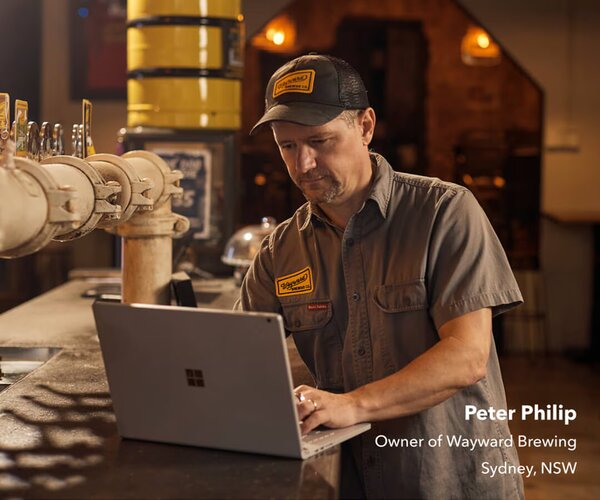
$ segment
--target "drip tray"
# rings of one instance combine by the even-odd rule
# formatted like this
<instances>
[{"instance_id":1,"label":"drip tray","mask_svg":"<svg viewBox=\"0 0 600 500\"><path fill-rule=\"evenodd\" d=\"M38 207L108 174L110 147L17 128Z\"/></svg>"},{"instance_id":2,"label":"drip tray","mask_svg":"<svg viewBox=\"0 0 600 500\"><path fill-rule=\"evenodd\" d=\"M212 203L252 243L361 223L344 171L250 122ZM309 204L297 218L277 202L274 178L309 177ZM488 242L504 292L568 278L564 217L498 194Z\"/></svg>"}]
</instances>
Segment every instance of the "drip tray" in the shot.
<instances>
[{"instance_id":1,"label":"drip tray","mask_svg":"<svg viewBox=\"0 0 600 500\"><path fill-rule=\"evenodd\" d=\"M58 352L60 348L54 348L36 347L32 348L10 347L0 347L0 392L21 379L42 365Z\"/></svg>"}]
</instances>

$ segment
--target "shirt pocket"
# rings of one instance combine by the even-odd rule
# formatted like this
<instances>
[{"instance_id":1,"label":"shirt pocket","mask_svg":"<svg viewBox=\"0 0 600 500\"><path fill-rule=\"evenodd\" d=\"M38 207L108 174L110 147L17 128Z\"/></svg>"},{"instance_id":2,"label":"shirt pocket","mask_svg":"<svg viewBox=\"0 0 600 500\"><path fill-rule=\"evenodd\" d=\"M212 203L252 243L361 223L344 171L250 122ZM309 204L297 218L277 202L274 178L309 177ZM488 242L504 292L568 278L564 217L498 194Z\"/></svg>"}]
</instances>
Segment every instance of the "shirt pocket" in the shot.
<instances>
[{"instance_id":1,"label":"shirt pocket","mask_svg":"<svg viewBox=\"0 0 600 500\"><path fill-rule=\"evenodd\" d=\"M421 279L416 281L407 283L382 285L376 287L374 299L376 304L383 312L390 313L397 313L401 312L414 311L427 308L428 304L427 297L427 291L424 283Z\"/></svg>"},{"instance_id":2,"label":"shirt pocket","mask_svg":"<svg viewBox=\"0 0 600 500\"><path fill-rule=\"evenodd\" d=\"M282 313L284 320L285 329L293 333L306 331L324 328L329 322L332 316L332 305L330 300L312 300L308 302L282 304Z\"/></svg>"},{"instance_id":3,"label":"shirt pocket","mask_svg":"<svg viewBox=\"0 0 600 500\"><path fill-rule=\"evenodd\" d=\"M375 359L376 377L383 377L395 372L431 347L435 341L428 312L427 290L423 279L397 284L386 284L375 287L373 294L373 300L375 304L373 315L375 319L376 331L373 341L373 355Z\"/></svg>"},{"instance_id":4,"label":"shirt pocket","mask_svg":"<svg viewBox=\"0 0 600 500\"><path fill-rule=\"evenodd\" d=\"M343 387L342 366L342 347L336 325L332 320L333 310L333 305L329 299L320 300L312 299L304 302L282 304L282 314L286 330L292 334L299 353L315 380L318 388L329 390L339 390Z\"/></svg>"}]
</instances>

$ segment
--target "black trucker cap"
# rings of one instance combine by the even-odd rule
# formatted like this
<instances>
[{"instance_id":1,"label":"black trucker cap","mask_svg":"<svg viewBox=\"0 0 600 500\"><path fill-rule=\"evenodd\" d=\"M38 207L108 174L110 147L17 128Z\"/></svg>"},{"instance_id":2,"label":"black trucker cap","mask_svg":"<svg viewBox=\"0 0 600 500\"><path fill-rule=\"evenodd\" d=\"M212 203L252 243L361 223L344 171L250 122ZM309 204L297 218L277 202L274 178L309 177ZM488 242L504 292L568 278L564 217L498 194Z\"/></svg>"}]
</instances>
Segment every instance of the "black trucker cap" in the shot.
<instances>
[{"instance_id":1,"label":"black trucker cap","mask_svg":"<svg viewBox=\"0 0 600 500\"><path fill-rule=\"evenodd\" d=\"M366 88L358 72L344 60L330 56L311 53L292 60L280 67L270 78L265 95L265 111L261 119L255 124L249 135L253 135L263 124L273 121L281 120L309 126L317 126L329 122L345 110L354 109L366 109L369 105Z\"/></svg>"}]
</instances>

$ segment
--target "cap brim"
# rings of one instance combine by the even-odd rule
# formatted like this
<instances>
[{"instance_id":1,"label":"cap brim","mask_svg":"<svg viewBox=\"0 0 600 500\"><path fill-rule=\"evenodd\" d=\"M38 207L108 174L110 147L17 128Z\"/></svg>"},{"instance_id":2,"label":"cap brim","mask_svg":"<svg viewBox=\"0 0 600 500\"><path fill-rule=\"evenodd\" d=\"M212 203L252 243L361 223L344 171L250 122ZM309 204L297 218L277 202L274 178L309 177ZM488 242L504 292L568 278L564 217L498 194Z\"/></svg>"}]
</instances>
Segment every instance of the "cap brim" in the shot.
<instances>
[{"instance_id":1,"label":"cap brim","mask_svg":"<svg viewBox=\"0 0 600 500\"><path fill-rule=\"evenodd\" d=\"M289 102L275 105L266 112L250 131L250 135L254 135L261 127L267 123L275 121L285 121L308 126L318 126L329 122L341 114L345 109L344 107L313 103L303 102Z\"/></svg>"}]
</instances>

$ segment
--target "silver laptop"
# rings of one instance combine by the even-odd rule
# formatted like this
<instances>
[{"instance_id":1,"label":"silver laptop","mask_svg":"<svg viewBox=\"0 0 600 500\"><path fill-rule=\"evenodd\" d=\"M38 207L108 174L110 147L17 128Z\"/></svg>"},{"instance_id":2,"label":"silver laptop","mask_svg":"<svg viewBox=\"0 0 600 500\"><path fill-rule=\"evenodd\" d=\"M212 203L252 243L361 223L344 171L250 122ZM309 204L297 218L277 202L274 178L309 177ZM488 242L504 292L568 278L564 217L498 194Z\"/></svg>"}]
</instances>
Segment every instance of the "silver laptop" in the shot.
<instances>
[{"instance_id":1,"label":"silver laptop","mask_svg":"<svg viewBox=\"0 0 600 500\"><path fill-rule=\"evenodd\" d=\"M97 301L93 307L102 352L119 432L122 437L220 449L291 457L304 459L368 430L371 424L360 424L345 428L320 430L301 436L282 319L278 314L224 311L167 306L133 305Z\"/></svg>"}]
</instances>

